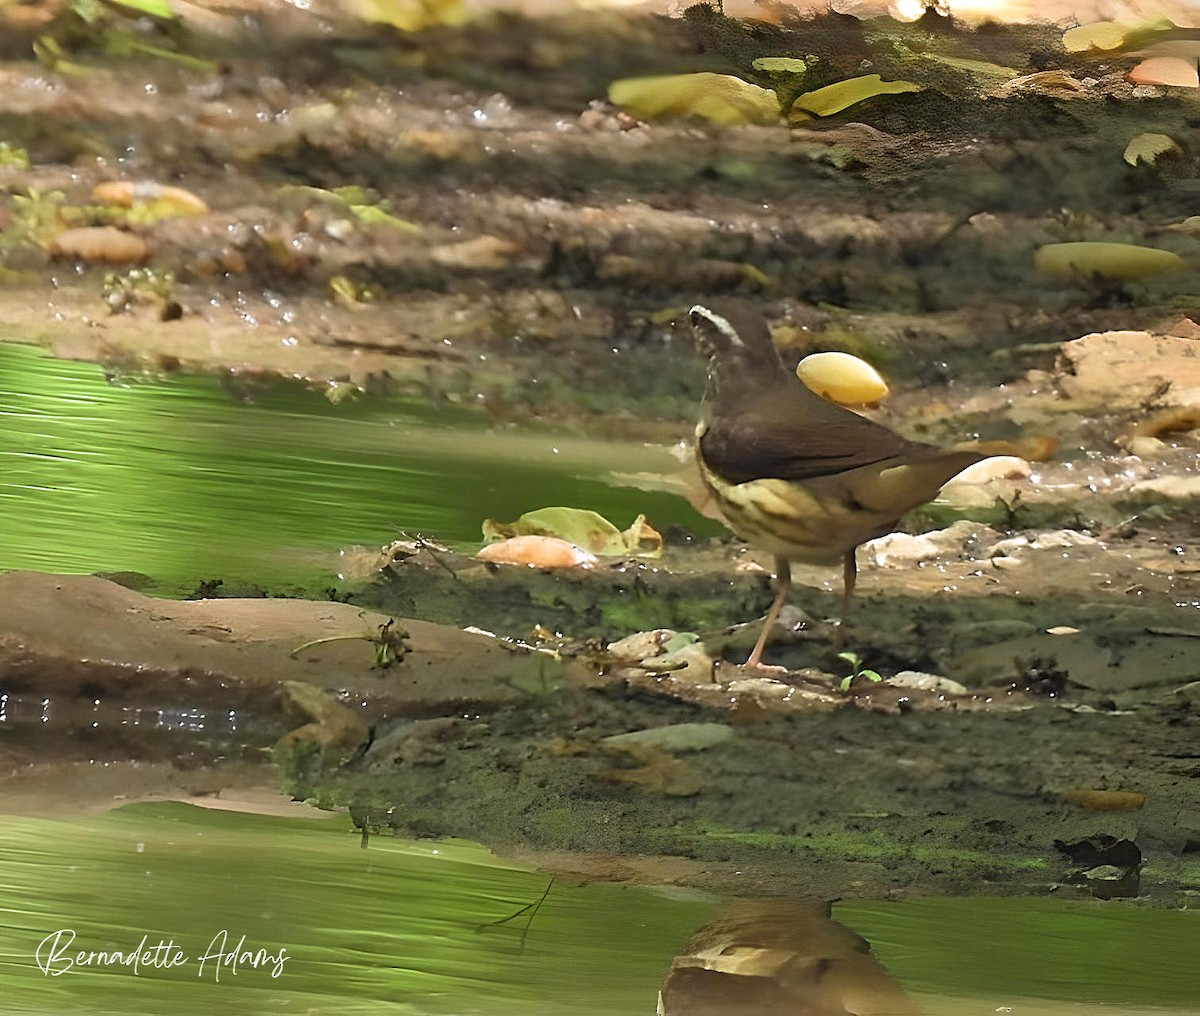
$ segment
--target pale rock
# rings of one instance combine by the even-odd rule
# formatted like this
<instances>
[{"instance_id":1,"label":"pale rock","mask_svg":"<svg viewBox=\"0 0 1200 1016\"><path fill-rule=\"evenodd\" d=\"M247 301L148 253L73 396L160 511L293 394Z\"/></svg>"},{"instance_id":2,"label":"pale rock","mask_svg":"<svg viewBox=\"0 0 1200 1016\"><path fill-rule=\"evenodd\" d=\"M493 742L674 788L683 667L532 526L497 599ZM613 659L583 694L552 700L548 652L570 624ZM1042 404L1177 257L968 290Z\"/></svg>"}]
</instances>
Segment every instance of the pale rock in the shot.
<instances>
[{"instance_id":1,"label":"pale rock","mask_svg":"<svg viewBox=\"0 0 1200 1016\"><path fill-rule=\"evenodd\" d=\"M732 681L728 684L728 691L733 695L744 694L752 694L761 698L781 699L786 698L792 690L792 686L786 683L769 678L760 677L740 679ZM1196 682L1199 689L1200 682Z\"/></svg>"},{"instance_id":2,"label":"pale rock","mask_svg":"<svg viewBox=\"0 0 1200 1016\"><path fill-rule=\"evenodd\" d=\"M677 633L670 629L657 629L648 631L634 633L608 645L607 650L610 655L622 660L639 661L658 654L661 650L662 645Z\"/></svg>"},{"instance_id":3,"label":"pale rock","mask_svg":"<svg viewBox=\"0 0 1200 1016\"><path fill-rule=\"evenodd\" d=\"M1167 327L1166 334L1170 336L1194 340L1200 339L1200 324L1187 317L1182 317ZM1197 225L1200 225L1200 217L1198 217Z\"/></svg>"},{"instance_id":4,"label":"pale rock","mask_svg":"<svg viewBox=\"0 0 1200 1016\"><path fill-rule=\"evenodd\" d=\"M924 535L915 536L901 533L893 533L871 541L864 545L872 563L878 568L906 567L938 557L942 550L933 540Z\"/></svg>"},{"instance_id":5,"label":"pale rock","mask_svg":"<svg viewBox=\"0 0 1200 1016\"><path fill-rule=\"evenodd\" d=\"M958 473L950 482L956 484L985 484L995 480L1002 480L1026 478L1032 474L1032 468L1028 460L1015 456L993 456L975 463Z\"/></svg>"},{"instance_id":6,"label":"pale rock","mask_svg":"<svg viewBox=\"0 0 1200 1016\"><path fill-rule=\"evenodd\" d=\"M430 250L430 257L433 262L445 268L484 271L496 271L507 267L514 262L521 252L521 247L514 242L487 235L455 243L437 246Z\"/></svg>"},{"instance_id":7,"label":"pale rock","mask_svg":"<svg viewBox=\"0 0 1200 1016\"><path fill-rule=\"evenodd\" d=\"M689 684L714 684L714 662L705 649L702 643L692 643L672 652L644 659L641 663L642 668L652 673L661 674Z\"/></svg>"},{"instance_id":8,"label":"pale rock","mask_svg":"<svg viewBox=\"0 0 1200 1016\"><path fill-rule=\"evenodd\" d=\"M1030 546L1035 550L1058 549L1093 545L1099 542L1096 538L1078 531L1064 529L1045 532L1038 535Z\"/></svg>"},{"instance_id":9,"label":"pale rock","mask_svg":"<svg viewBox=\"0 0 1200 1016\"><path fill-rule=\"evenodd\" d=\"M938 694L963 695L969 694L969 690L961 683L936 675L915 671L906 670L886 679L884 683L894 687L931 692Z\"/></svg>"},{"instance_id":10,"label":"pale rock","mask_svg":"<svg viewBox=\"0 0 1200 1016\"><path fill-rule=\"evenodd\" d=\"M999 536L998 532L983 524L967 519L962 519L943 529L930 532L924 535L943 551L958 551L967 547L990 546L992 541Z\"/></svg>"},{"instance_id":11,"label":"pale rock","mask_svg":"<svg viewBox=\"0 0 1200 1016\"><path fill-rule=\"evenodd\" d=\"M1167 449L1166 443L1159 439L1154 437L1138 435L1134 435L1123 439L1119 442L1129 453L1143 459L1160 457Z\"/></svg>"},{"instance_id":12,"label":"pale rock","mask_svg":"<svg viewBox=\"0 0 1200 1016\"><path fill-rule=\"evenodd\" d=\"M1003 556L1011 556L1014 552L1030 547L1030 540L1024 536L1013 536L999 541L989 547L988 552L992 557Z\"/></svg>"},{"instance_id":13,"label":"pale rock","mask_svg":"<svg viewBox=\"0 0 1200 1016\"><path fill-rule=\"evenodd\" d=\"M1065 397L1089 405L1102 406L1109 412L1119 409L1141 409L1149 398L1159 396L1165 406L1178 405L1178 392L1200 386L1200 346L1197 339L1155 335L1146 331L1113 331L1090 334L1063 344L1060 351L1056 382Z\"/></svg>"},{"instance_id":14,"label":"pale rock","mask_svg":"<svg viewBox=\"0 0 1200 1016\"><path fill-rule=\"evenodd\" d=\"M728 725L713 723L682 723L660 727L643 729L605 737L604 743L618 747L631 745L659 748L669 752L687 752L704 750L730 740L735 736L734 730Z\"/></svg>"},{"instance_id":15,"label":"pale rock","mask_svg":"<svg viewBox=\"0 0 1200 1016\"><path fill-rule=\"evenodd\" d=\"M1189 476L1168 476L1135 483L1131 489L1134 494L1143 493L1155 493L1170 497L1186 498L1200 495L1200 476L1191 475Z\"/></svg>"}]
</instances>

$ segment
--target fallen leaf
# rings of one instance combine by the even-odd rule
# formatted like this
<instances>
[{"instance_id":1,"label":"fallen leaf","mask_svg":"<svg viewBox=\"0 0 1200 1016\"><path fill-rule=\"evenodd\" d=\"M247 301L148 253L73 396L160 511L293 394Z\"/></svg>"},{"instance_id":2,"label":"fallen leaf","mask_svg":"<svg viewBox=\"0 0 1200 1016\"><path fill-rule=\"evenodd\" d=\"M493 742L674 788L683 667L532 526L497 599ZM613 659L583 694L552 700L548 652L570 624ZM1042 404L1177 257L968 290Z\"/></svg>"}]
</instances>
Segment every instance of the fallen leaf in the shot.
<instances>
[{"instance_id":1,"label":"fallen leaf","mask_svg":"<svg viewBox=\"0 0 1200 1016\"><path fill-rule=\"evenodd\" d=\"M906 81L884 82L879 74L871 74L844 80L798 96L791 108L823 117L834 114L850 106L879 95L907 93L921 91L921 85Z\"/></svg>"},{"instance_id":2,"label":"fallen leaf","mask_svg":"<svg viewBox=\"0 0 1200 1016\"><path fill-rule=\"evenodd\" d=\"M1200 87L1196 61L1172 56L1147 57L1129 72L1128 79L1136 84L1159 85L1194 88Z\"/></svg>"},{"instance_id":3,"label":"fallen leaf","mask_svg":"<svg viewBox=\"0 0 1200 1016\"><path fill-rule=\"evenodd\" d=\"M1123 155L1124 160L1131 166L1136 166L1140 161L1152 165L1159 156L1171 152L1179 152L1180 148L1176 142L1168 136L1160 133L1144 132L1134 137L1125 148Z\"/></svg>"},{"instance_id":4,"label":"fallen leaf","mask_svg":"<svg viewBox=\"0 0 1200 1016\"><path fill-rule=\"evenodd\" d=\"M491 543L477 552L476 557L487 562L541 568L564 568L585 567L596 564L595 556L575 544L556 537L536 535L519 535Z\"/></svg>"},{"instance_id":5,"label":"fallen leaf","mask_svg":"<svg viewBox=\"0 0 1200 1016\"><path fill-rule=\"evenodd\" d=\"M142 262L147 258L149 251L146 242L139 237L111 226L81 227L65 230L56 235L50 243L50 253L56 256L74 258L86 261L114 264L134 264Z\"/></svg>"},{"instance_id":6,"label":"fallen leaf","mask_svg":"<svg viewBox=\"0 0 1200 1016\"><path fill-rule=\"evenodd\" d=\"M1147 797L1142 793L1104 790L1065 790L1060 794L1066 802L1089 810L1102 811L1121 811L1142 809Z\"/></svg>"},{"instance_id":7,"label":"fallen leaf","mask_svg":"<svg viewBox=\"0 0 1200 1016\"><path fill-rule=\"evenodd\" d=\"M1035 268L1040 274L1057 278L1096 274L1117 279L1136 279L1181 268L1185 263L1179 256L1169 251L1129 244L1109 242L1070 242L1044 245L1037 250L1034 257Z\"/></svg>"},{"instance_id":8,"label":"fallen leaf","mask_svg":"<svg viewBox=\"0 0 1200 1016\"><path fill-rule=\"evenodd\" d=\"M630 555L652 557L660 556L662 551L662 536L639 516L624 534L604 517L593 511L567 507L549 507L526 513L511 523L502 523L492 519L485 520L482 526L484 538L491 541L519 536L535 536L554 537L596 554L606 556L623 556Z\"/></svg>"},{"instance_id":9,"label":"fallen leaf","mask_svg":"<svg viewBox=\"0 0 1200 1016\"><path fill-rule=\"evenodd\" d=\"M696 116L722 125L743 124L765 124L775 122L780 118L780 107L774 92L730 75L704 72L700 73L619 79L610 84L608 94L609 101L634 116L645 120Z\"/></svg>"}]
</instances>

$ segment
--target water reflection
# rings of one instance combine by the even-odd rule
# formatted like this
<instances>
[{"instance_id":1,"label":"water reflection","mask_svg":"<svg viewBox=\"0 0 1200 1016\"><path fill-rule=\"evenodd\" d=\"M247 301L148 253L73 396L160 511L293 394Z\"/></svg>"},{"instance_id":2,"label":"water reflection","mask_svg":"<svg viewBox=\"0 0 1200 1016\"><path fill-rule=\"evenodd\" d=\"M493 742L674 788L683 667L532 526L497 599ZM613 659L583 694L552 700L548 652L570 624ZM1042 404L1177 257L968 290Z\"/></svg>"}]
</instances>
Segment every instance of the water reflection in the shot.
<instances>
[{"instance_id":1,"label":"water reflection","mask_svg":"<svg viewBox=\"0 0 1200 1016\"><path fill-rule=\"evenodd\" d=\"M128 571L153 577L156 593L188 593L208 579L276 589L285 584L319 590L333 583L337 549L352 543L380 547L405 529L474 549L484 517L508 519L550 504L588 507L625 524L645 512L661 527L675 521L715 533L716 526L698 518L681 497L619 488L606 479L612 472L664 474L678 467L669 451L640 443L605 441L544 429L491 427L477 414L416 399L371 399L335 404L300 384L277 379L256 386L253 401L233 401L214 377L174 376L132 385L110 384L96 365L55 360L36 348L0 344L0 506L0 567L66 572Z\"/></svg>"},{"instance_id":2,"label":"water reflection","mask_svg":"<svg viewBox=\"0 0 1200 1016\"><path fill-rule=\"evenodd\" d=\"M673 960L659 999L659 1016L915 1016L919 1012L893 978L878 963L865 939L833 919L828 904L787 901L744 901L730 905L693 934L683 951Z\"/></svg>"},{"instance_id":3,"label":"water reflection","mask_svg":"<svg viewBox=\"0 0 1200 1016\"><path fill-rule=\"evenodd\" d=\"M5 985L4 1013L170 1013L174 1016L218 1012L393 1013L411 1016L472 1013L481 1016L617 1016L651 1012L658 993L665 1016L839 1016L843 1014L969 1016L1006 1012L1019 1016L1196 1015L1200 920L1195 913L1156 911L1124 904L1008 899L937 899L891 903L845 902L835 906L797 901L738 902L722 907L700 894L609 885L548 876L465 843L372 837L365 851L347 815L277 818L160 802L132 805L96 818L61 812L56 818L0 817L0 982ZM37 965L60 946L57 977Z\"/></svg>"}]
</instances>

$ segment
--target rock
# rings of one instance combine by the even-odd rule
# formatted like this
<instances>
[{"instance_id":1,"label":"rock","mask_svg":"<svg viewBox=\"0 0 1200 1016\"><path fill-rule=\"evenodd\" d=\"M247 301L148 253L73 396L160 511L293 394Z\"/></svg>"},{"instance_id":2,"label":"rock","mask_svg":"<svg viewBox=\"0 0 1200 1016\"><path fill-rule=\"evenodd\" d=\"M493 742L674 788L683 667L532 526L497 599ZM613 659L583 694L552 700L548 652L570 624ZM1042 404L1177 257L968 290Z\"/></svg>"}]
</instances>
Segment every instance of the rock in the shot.
<instances>
[{"instance_id":1,"label":"rock","mask_svg":"<svg viewBox=\"0 0 1200 1016\"><path fill-rule=\"evenodd\" d=\"M1169 476L1137 482L1131 488L1132 493L1153 493L1176 498L1188 498L1200 495L1200 476L1192 475L1188 476Z\"/></svg>"},{"instance_id":2,"label":"rock","mask_svg":"<svg viewBox=\"0 0 1200 1016\"><path fill-rule=\"evenodd\" d=\"M1135 435L1123 439L1120 443L1130 454L1143 458L1159 458L1167 449L1166 443L1158 438L1139 435Z\"/></svg>"},{"instance_id":3,"label":"rock","mask_svg":"<svg viewBox=\"0 0 1200 1016\"><path fill-rule=\"evenodd\" d=\"M734 729L724 724L708 723L681 723L662 727L650 728L610 736L603 739L604 743L615 746L638 745L660 748L669 752L687 752L704 750L732 739L735 735Z\"/></svg>"},{"instance_id":4,"label":"rock","mask_svg":"<svg viewBox=\"0 0 1200 1016\"><path fill-rule=\"evenodd\" d=\"M714 663L702 643L692 643L672 652L644 659L640 665L651 673L668 675L674 680L697 684L711 684L714 680Z\"/></svg>"},{"instance_id":5,"label":"rock","mask_svg":"<svg viewBox=\"0 0 1200 1016\"><path fill-rule=\"evenodd\" d=\"M1014 479L1030 477L1033 468L1028 461L1017 456L1003 455L986 458L964 469L953 478L952 483L975 484L984 484L997 479Z\"/></svg>"},{"instance_id":6,"label":"rock","mask_svg":"<svg viewBox=\"0 0 1200 1016\"><path fill-rule=\"evenodd\" d=\"M639 661L658 654L664 643L677 634L673 629L656 629L649 631L637 632L607 645L608 654L620 660Z\"/></svg>"},{"instance_id":7,"label":"rock","mask_svg":"<svg viewBox=\"0 0 1200 1016\"><path fill-rule=\"evenodd\" d=\"M1095 545L1098 541L1096 538L1082 532L1071 530L1055 530L1039 534L1030 545L1032 549L1038 550L1055 549Z\"/></svg>"},{"instance_id":8,"label":"rock","mask_svg":"<svg viewBox=\"0 0 1200 1016\"><path fill-rule=\"evenodd\" d=\"M51 254L58 257L118 265L143 263L149 255L149 248L146 242L140 237L112 226L81 227L64 230L56 235L49 246Z\"/></svg>"},{"instance_id":9,"label":"rock","mask_svg":"<svg viewBox=\"0 0 1200 1016\"><path fill-rule=\"evenodd\" d=\"M1200 347L1195 339L1155 335L1145 331L1114 331L1090 334L1062 344L1055 381L1065 396L1088 407L1103 407L1108 413L1119 409L1140 410L1153 397L1160 397L1161 404L1175 405L1178 390L1200 387Z\"/></svg>"},{"instance_id":10,"label":"rock","mask_svg":"<svg viewBox=\"0 0 1200 1016\"><path fill-rule=\"evenodd\" d=\"M27 686L48 694L78 694L85 685L132 705L155 705L177 700L183 686L190 704L203 708L248 710L266 718L280 711L279 686L286 681L349 689L373 711L436 714L447 709L500 704L519 698L527 687L543 688L562 673L563 665L542 653L520 653L496 640L425 621L403 620L411 650L399 664L383 670L374 666L375 649L370 640L390 617L343 603L278 599L164 600L141 594L100 578L13 572L0 574L0 669L19 665ZM293 655L297 646L317 638L337 638Z\"/></svg>"},{"instance_id":11,"label":"rock","mask_svg":"<svg viewBox=\"0 0 1200 1016\"><path fill-rule=\"evenodd\" d=\"M296 681L285 681L282 687L285 711L310 721L286 734L276 743L275 752L303 752L314 749L323 766L340 765L349 760L368 739L369 733L366 725L358 714L339 702L328 692L307 683Z\"/></svg>"},{"instance_id":12,"label":"rock","mask_svg":"<svg viewBox=\"0 0 1200 1016\"><path fill-rule=\"evenodd\" d=\"M457 243L436 246L430 250L430 257L433 262L446 268L479 271L496 271L509 267L521 253L521 247L516 243L492 236L486 235Z\"/></svg>"},{"instance_id":13,"label":"rock","mask_svg":"<svg viewBox=\"0 0 1200 1016\"><path fill-rule=\"evenodd\" d=\"M936 558L940 555L941 549L929 536L919 535L915 536L902 533L892 533L869 542L863 546L874 565L881 568L909 567L915 564Z\"/></svg>"},{"instance_id":14,"label":"rock","mask_svg":"<svg viewBox=\"0 0 1200 1016\"><path fill-rule=\"evenodd\" d=\"M936 675L915 671L906 670L886 679L884 683L896 687L925 691L938 694L967 695L971 693L964 685L950 679Z\"/></svg>"}]
</instances>

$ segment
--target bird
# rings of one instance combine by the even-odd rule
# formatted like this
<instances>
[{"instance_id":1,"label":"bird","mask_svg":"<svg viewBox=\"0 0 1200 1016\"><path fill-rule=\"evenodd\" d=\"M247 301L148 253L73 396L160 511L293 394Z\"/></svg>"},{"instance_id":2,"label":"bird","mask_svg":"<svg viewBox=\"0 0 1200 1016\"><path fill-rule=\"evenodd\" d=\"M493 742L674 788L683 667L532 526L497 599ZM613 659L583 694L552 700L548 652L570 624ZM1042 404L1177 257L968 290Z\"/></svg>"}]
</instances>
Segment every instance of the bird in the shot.
<instances>
[{"instance_id":1,"label":"bird","mask_svg":"<svg viewBox=\"0 0 1200 1016\"><path fill-rule=\"evenodd\" d=\"M903 514L935 498L949 478L988 455L977 449L945 449L906 438L810 391L786 368L772 340L766 319L747 305L721 306L720 312L698 304L688 312L698 348L708 359L708 381L696 430L695 453L701 481L727 526L739 537L773 555L777 590L746 668L758 669L770 632L791 589L790 563L843 566L843 612L835 639L839 648L857 573L855 554L858 545L893 531Z\"/></svg>"}]
</instances>

